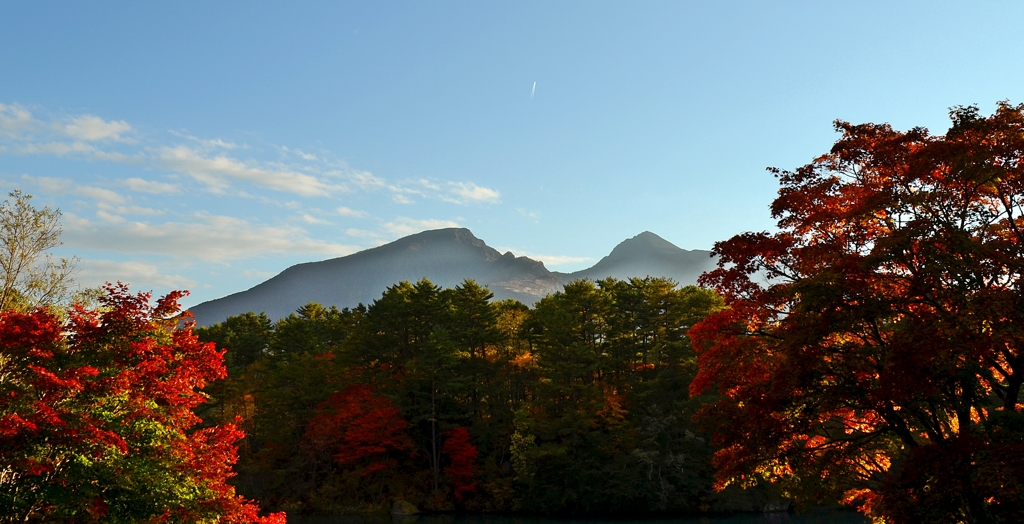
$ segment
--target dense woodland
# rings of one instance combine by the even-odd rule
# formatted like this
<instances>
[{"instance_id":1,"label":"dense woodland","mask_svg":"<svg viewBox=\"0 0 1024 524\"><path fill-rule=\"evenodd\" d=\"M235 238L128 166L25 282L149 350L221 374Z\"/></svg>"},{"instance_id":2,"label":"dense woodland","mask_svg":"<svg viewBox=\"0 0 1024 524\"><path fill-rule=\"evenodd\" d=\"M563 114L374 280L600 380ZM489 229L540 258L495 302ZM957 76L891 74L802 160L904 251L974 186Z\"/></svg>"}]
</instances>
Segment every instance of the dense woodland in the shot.
<instances>
[{"instance_id":1,"label":"dense woodland","mask_svg":"<svg viewBox=\"0 0 1024 524\"><path fill-rule=\"evenodd\" d=\"M470 280L453 289L441 289L425 280L397 284L368 306L341 310L310 304L276 323L251 312L196 331L200 338L227 349L229 378L208 389L213 399L199 413L208 422L227 422L240 415L247 436L241 443L235 486L270 509L309 513L326 513L379 508L401 498L427 510L511 510L550 513L639 512L692 512L708 509L712 475L709 439L690 421L701 400L689 398L688 388L696 372L695 355L686 336L687 329L723 305L715 292L691 286L680 288L665 279L648 279L577 281L529 308L516 301L490 301L490 293Z\"/></svg>"}]
</instances>

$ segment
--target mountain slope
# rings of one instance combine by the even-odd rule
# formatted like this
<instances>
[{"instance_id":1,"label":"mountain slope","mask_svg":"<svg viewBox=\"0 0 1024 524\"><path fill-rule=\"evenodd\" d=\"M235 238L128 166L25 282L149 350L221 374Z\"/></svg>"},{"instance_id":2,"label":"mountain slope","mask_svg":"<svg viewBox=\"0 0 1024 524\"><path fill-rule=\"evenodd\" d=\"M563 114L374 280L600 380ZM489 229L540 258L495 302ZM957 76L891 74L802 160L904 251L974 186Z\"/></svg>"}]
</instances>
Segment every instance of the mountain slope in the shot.
<instances>
[{"instance_id":1,"label":"mountain slope","mask_svg":"<svg viewBox=\"0 0 1024 524\"><path fill-rule=\"evenodd\" d=\"M311 302L350 307L360 303L368 304L379 297L386 288L403 280L414 282L425 277L435 284L445 287L454 287L467 278L487 286L497 298L514 298L529 304L548 294L561 289L561 280L545 268L543 263L524 257L517 257L510 252L503 255L463 228L450 228L424 232L406 237L385 245L339 258L295 265L267 281L248 290L194 306L191 310L200 326L220 322L229 316L251 311L264 311L273 320L286 316L304 304Z\"/></svg>"},{"instance_id":2,"label":"mountain slope","mask_svg":"<svg viewBox=\"0 0 1024 524\"><path fill-rule=\"evenodd\" d=\"M701 273L714 267L715 262L708 251L681 249L653 233L645 232L619 244L593 267L573 273L558 273L547 270L542 262L508 253L501 254L464 228L449 228L418 233L375 248L338 258L295 265L251 289L197 305L191 309L200 327L222 321L229 316L251 311L264 312L274 321L311 302L350 308L360 303L368 304L379 298L386 288L403 280L414 282L424 277L441 287L454 287L469 278L490 289L497 299L512 298L531 305L544 296L561 290L564 284L575 279L598 280L609 277L623 279L648 276L667 277L682 285L694 284Z\"/></svg>"},{"instance_id":3,"label":"mountain slope","mask_svg":"<svg viewBox=\"0 0 1024 524\"><path fill-rule=\"evenodd\" d=\"M568 274L562 274L566 280L579 279L598 280L609 277L620 279L650 276L671 278L681 285L695 284L701 273L715 268L715 259L711 257L710 251L682 249L651 232L644 232L618 244L609 255L590 268Z\"/></svg>"}]
</instances>

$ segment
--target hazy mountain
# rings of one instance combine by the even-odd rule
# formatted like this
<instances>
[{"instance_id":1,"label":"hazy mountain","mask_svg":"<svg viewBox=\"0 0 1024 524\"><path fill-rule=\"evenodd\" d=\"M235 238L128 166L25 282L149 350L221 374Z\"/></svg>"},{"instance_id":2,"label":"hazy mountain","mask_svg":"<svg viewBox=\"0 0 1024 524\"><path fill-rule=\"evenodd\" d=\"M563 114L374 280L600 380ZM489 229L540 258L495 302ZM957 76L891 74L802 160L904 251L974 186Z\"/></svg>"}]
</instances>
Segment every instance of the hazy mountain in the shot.
<instances>
[{"instance_id":1,"label":"hazy mountain","mask_svg":"<svg viewBox=\"0 0 1024 524\"><path fill-rule=\"evenodd\" d=\"M350 308L360 303L368 304L380 297L386 288L403 280L414 282L425 277L441 287L454 287L467 278L491 289L497 299L513 298L530 305L546 295L560 290L565 283L575 279L592 279L655 276L669 277L684 285L695 283L698 275L714 265L708 251L689 251L681 249L650 232L645 232L621 243L593 267L573 273L558 273L547 270L541 262L507 252L502 255L462 227L428 231L402 238L391 243L344 257L292 266L276 276L248 290L197 305L191 309L199 326L220 322L229 316L251 311L264 312L273 320L286 316L305 304L311 302Z\"/></svg>"},{"instance_id":2,"label":"hazy mountain","mask_svg":"<svg viewBox=\"0 0 1024 524\"><path fill-rule=\"evenodd\" d=\"M695 284L697 279L702 273L715 268L715 259L711 257L710 251L700 250L685 250L680 248L651 232L644 232L619 244L609 254L590 268L567 274L558 274L567 280L578 279L598 280L609 277L620 279L650 276L670 278L683 285Z\"/></svg>"},{"instance_id":3,"label":"hazy mountain","mask_svg":"<svg viewBox=\"0 0 1024 524\"><path fill-rule=\"evenodd\" d=\"M507 253L503 255L462 227L428 231L402 238L391 243L344 257L292 266L276 276L248 290L197 305L191 309L199 326L220 322L229 316L251 311L264 311L273 320L286 316L304 304L313 302L350 308L360 303L368 304L379 297L386 288L404 280L414 282L425 277L441 287L453 287L468 278L491 289L496 298L514 298L528 304L561 288L561 279L547 270L541 262Z\"/></svg>"}]
</instances>

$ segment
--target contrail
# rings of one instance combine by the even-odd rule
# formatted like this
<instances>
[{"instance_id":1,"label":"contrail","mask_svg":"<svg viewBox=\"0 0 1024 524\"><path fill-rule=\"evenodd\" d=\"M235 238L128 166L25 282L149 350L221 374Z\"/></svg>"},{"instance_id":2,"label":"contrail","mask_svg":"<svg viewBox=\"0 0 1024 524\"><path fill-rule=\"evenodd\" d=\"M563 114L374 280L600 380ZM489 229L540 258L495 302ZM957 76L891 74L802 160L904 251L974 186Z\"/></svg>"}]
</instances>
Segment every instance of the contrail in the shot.
<instances>
[{"instance_id":1,"label":"contrail","mask_svg":"<svg viewBox=\"0 0 1024 524\"><path fill-rule=\"evenodd\" d=\"M533 87L531 91L531 101L534 97L534 96L536 88L536 80L533 84Z\"/></svg>"}]
</instances>

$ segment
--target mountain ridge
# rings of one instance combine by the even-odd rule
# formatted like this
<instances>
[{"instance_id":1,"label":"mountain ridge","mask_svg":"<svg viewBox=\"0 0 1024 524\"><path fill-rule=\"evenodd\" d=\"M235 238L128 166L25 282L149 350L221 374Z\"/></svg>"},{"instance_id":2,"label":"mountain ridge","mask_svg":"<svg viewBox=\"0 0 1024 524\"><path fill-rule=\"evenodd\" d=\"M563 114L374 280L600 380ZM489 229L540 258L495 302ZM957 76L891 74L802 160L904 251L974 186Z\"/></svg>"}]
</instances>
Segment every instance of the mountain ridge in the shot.
<instances>
[{"instance_id":1,"label":"mountain ridge","mask_svg":"<svg viewBox=\"0 0 1024 524\"><path fill-rule=\"evenodd\" d=\"M617 245L609 255L590 268L572 273L551 272L542 262L508 252L502 254L477 237L468 228L448 228L426 231L404 237L387 244L342 257L293 265L271 278L249 289L199 304L191 309L198 326L209 325L248 311L263 311L273 320L284 317L309 302L348 307L372 303L387 287L404 280L415 282L425 277L441 287L453 287L469 278L490 289L497 299L513 298L530 305L544 296L559 291L568 281L584 278L596 280L610 276L617 278L656 276L672 278L682 285L695 283L697 275L714 265L709 251L685 251L647 230Z\"/></svg>"}]
</instances>

